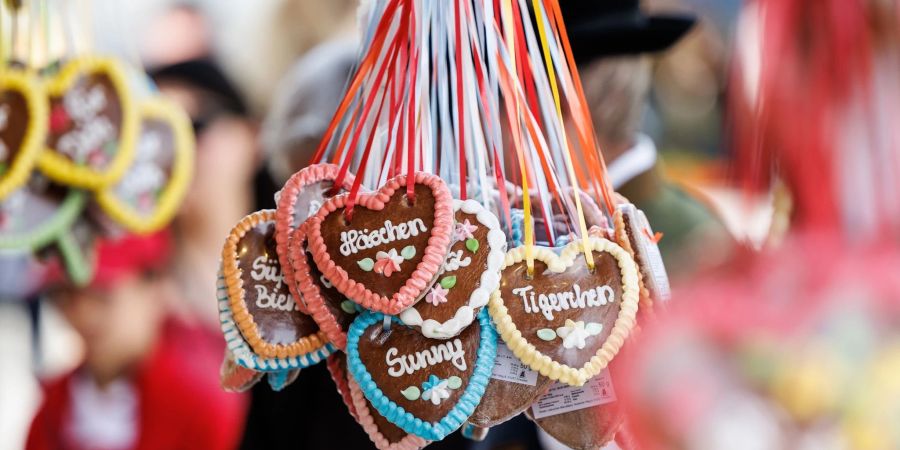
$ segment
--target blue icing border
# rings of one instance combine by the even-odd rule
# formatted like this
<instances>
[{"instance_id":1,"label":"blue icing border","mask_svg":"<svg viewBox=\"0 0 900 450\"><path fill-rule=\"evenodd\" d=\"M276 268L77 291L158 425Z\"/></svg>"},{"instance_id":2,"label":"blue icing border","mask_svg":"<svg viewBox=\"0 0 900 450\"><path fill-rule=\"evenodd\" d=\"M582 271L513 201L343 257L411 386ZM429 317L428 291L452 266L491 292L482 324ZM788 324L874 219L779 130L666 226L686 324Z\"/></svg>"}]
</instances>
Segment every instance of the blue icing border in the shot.
<instances>
[{"instance_id":1,"label":"blue icing border","mask_svg":"<svg viewBox=\"0 0 900 450\"><path fill-rule=\"evenodd\" d=\"M492 326L486 307L478 315L480 330L480 342L473 372L465 389L457 404L438 423L426 422L416 417L386 397L373 380L360 358L358 346L361 335L370 325L383 322L384 314L376 312L366 312L355 319L349 328L347 347L348 369L361 388L365 396L378 413L394 424L408 433L416 435L426 440L439 441L460 427L471 415L482 398L493 368L496 355L497 335ZM391 316L394 326L404 326L397 317Z\"/></svg>"},{"instance_id":2,"label":"blue icing border","mask_svg":"<svg viewBox=\"0 0 900 450\"><path fill-rule=\"evenodd\" d=\"M234 322L226 290L224 277L219 274L216 283L220 325L227 347L233 354L236 362L243 367L253 370L271 373L294 369L302 369L316 364L324 360L337 350L333 344L329 342L318 350L299 356L283 358L262 358L253 353Z\"/></svg>"}]
</instances>

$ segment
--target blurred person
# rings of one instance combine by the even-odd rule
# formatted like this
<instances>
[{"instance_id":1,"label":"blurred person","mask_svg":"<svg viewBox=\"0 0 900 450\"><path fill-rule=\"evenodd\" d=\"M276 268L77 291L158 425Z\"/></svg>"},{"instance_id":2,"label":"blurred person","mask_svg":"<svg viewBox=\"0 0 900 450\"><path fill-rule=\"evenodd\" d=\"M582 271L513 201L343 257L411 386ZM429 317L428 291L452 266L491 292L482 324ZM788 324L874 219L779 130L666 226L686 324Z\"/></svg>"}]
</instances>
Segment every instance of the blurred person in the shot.
<instances>
[{"instance_id":1,"label":"blurred person","mask_svg":"<svg viewBox=\"0 0 900 450\"><path fill-rule=\"evenodd\" d=\"M639 8L638 0L614 0L599 2L587 0L561 1L562 12L598 140L613 188L626 197L646 214L652 227L664 235L658 243L669 275L674 279L684 278L706 267L714 266L723 260L732 242L728 232L707 207L663 177L654 141L640 131L641 119L648 99L651 82L653 61L648 54L665 50L677 42L695 25L696 17L687 14L645 15Z\"/></svg>"},{"instance_id":2,"label":"blurred person","mask_svg":"<svg viewBox=\"0 0 900 450\"><path fill-rule=\"evenodd\" d=\"M26 446L28 450L61 449L80 450L169 449L230 449L235 447L242 428L246 398L222 392L216 383L222 347L193 328L174 318L170 306L177 297L162 275L168 260L171 240L165 231L148 237L125 237L116 241L102 241L98 246L96 276L88 287L63 286L51 294L64 316L84 342L84 361L76 370L46 384L44 401L32 423Z\"/></svg>"},{"instance_id":3,"label":"blurred person","mask_svg":"<svg viewBox=\"0 0 900 450\"><path fill-rule=\"evenodd\" d=\"M200 319L215 334L219 334L215 298L215 283L223 239L236 222L253 210L274 207L272 196L273 186L266 172L260 168L260 157L257 142L257 124L250 115L241 94L213 56L211 33L207 19L200 10L184 5L177 5L161 16L150 29L150 36L178 35L184 39L150 39L145 45L145 53L153 56L153 60L161 64L150 68L149 72L162 94L178 103L190 116L196 136L196 157L195 170L183 205L173 224L176 252L171 272L186 303L185 314Z\"/></svg>"},{"instance_id":4,"label":"blurred person","mask_svg":"<svg viewBox=\"0 0 900 450\"><path fill-rule=\"evenodd\" d=\"M357 61L358 43L351 39L338 39L326 42L312 49L291 68L287 72L279 84L269 112L264 120L261 132L261 141L266 157L267 169L275 182L280 186L294 173L306 167L314 154L345 92L347 81Z\"/></svg>"}]
</instances>

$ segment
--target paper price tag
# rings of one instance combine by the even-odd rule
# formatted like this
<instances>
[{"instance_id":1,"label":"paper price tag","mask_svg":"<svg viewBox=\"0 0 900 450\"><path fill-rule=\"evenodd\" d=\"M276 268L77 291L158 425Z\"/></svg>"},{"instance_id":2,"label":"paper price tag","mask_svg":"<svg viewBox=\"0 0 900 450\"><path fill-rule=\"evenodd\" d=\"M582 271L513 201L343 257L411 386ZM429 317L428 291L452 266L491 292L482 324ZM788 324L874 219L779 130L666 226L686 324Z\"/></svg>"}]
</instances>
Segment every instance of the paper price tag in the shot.
<instances>
[{"instance_id":1,"label":"paper price tag","mask_svg":"<svg viewBox=\"0 0 900 450\"><path fill-rule=\"evenodd\" d=\"M667 273L657 243L653 242L643 233L639 233L641 238L639 240L641 248L637 250L641 253L648 266L650 274L653 279L653 283L659 301L665 302L671 298L671 290ZM643 211L638 210L639 226L651 233L650 225Z\"/></svg>"},{"instance_id":2,"label":"paper price tag","mask_svg":"<svg viewBox=\"0 0 900 450\"><path fill-rule=\"evenodd\" d=\"M605 370L579 388L557 382L549 389L548 393L541 397L532 406L533 415L535 419L556 415L604 404L616 401L616 396L608 370Z\"/></svg>"},{"instance_id":3,"label":"paper price tag","mask_svg":"<svg viewBox=\"0 0 900 450\"><path fill-rule=\"evenodd\" d=\"M501 342L497 346L497 353L491 377L499 380L534 386L536 385L538 373L527 366L518 359L506 345Z\"/></svg>"}]
</instances>

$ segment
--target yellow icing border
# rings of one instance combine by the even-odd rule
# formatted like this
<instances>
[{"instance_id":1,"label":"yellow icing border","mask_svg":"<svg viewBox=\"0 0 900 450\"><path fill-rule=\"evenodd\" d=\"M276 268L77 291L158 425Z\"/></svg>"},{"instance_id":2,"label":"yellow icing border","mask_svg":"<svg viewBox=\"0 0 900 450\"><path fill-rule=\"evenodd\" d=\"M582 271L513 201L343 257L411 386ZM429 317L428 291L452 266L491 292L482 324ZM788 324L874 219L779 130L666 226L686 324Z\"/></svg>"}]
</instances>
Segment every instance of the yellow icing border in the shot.
<instances>
[{"instance_id":1,"label":"yellow icing border","mask_svg":"<svg viewBox=\"0 0 900 450\"><path fill-rule=\"evenodd\" d=\"M192 174L194 163L194 137L189 118L177 105L160 97L154 97L138 102L140 127L145 118L161 120L169 124L173 131L174 157L171 175L159 198L154 212L149 216L141 215L130 205L122 201L116 196L114 184L98 192L97 201L108 215L131 232L140 233L151 233L164 227L176 213L185 194Z\"/></svg>"},{"instance_id":2,"label":"yellow icing border","mask_svg":"<svg viewBox=\"0 0 900 450\"><path fill-rule=\"evenodd\" d=\"M48 106L50 97L57 97L62 95L85 73L101 72L108 76L118 96L122 114L122 122L119 137L119 149L106 171L101 172L73 163L48 146L38 160L38 166L48 177L58 182L79 188L97 190L107 187L119 180L125 173L133 159L139 124L137 111L125 71L115 59L91 56L81 56L67 62L56 76L47 82Z\"/></svg>"},{"instance_id":3,"label":"yellow icing border","mask_svg":"<svg viewBox=\"0 0 900 450\"><path fill-rule=\"evenodd\" d=\"M21 145L15 158L11 160L8 169L0 178L0 200L4 199L8 194L26 183L43 149L47 131L49 114L47 97L42 84L33 73L10 68L0 71L0 90L16 90L23 96L27 109L28 123Z\"/></svg>"},{"instance_id":4,"label":"yellow icing border","mask_svg":"<svg viewBox=\"0 0 900 450\"><path fill-rule=\"evenodd\" d=\"M554 380L574 386L580 386L603 370L616 355L635 324L635 319L638 308L638 277L636 264L630 254L620 246L606 239L591 237L587 239L592 251L609 253L618 261L623 285L622 301L619 313L610 335L597 352L583 367L577 369L553 360L548 356L539 351L523 337L510 316L498 289L492 293L488 308L497 330L512 352L529 367ZM542 247L533 247L533 257L547 264L548 270L557 273L561 273L568 269L581 254L583 240L579 239L567 245L558 256L550 249ZM503 270L525 260L525 246L521 246L506 253Z\"/></svg>"}]
</instances>

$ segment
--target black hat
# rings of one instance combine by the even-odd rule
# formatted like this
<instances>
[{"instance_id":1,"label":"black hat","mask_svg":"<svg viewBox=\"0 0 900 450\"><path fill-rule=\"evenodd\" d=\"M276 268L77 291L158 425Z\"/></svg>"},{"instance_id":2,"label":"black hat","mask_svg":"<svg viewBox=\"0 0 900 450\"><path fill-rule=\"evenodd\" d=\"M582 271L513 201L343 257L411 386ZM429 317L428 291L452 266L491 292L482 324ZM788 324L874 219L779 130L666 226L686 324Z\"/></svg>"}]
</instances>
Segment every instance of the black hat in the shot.
<instances>
[{"instance_id":1,"label":"black hat","mask_svg":"<svg viewBox=\"0 0 900 450\"><path fill-rule=\"evenodd\" d=\"M561 10L576 63L580 65L607 56L648 53L664 50L679 40L696 23L696 17L690 14L645 14L639 9L639 0L560 0Z\"/></svg>"}]
</instances>

